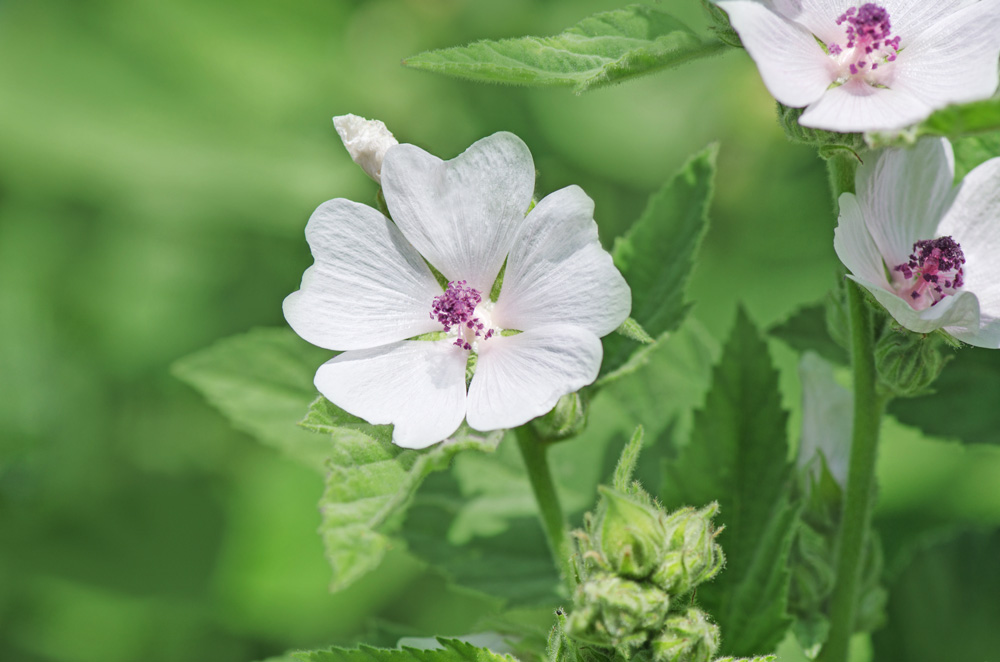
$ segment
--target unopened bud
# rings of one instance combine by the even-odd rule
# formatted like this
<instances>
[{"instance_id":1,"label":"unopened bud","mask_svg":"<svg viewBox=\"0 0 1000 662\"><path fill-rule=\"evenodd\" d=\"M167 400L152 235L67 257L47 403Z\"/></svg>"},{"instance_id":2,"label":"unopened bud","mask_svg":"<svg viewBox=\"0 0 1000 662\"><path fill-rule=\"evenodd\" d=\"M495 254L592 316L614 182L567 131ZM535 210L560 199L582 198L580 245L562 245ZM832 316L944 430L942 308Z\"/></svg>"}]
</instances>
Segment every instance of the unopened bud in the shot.
<instances>
[{"instance_id":1,"label":"unopened bud","mask_svg":"<svg viewBox=\"0 0 1000 662\"><path fill-rule=\"evenodd\" d=\"M562 439L576 435L585 427L587 418L587 404L585 399L578 391L563 396L558 400L554 408L547 414L534 420L532 424L541 439L546 441Z\"/></svg>"},{"instance_id":2,"label":"unopened bud","mask_svg":"<svg viewBox=\"0 0 1000 662\"><path fill-rule=\"evenodd\" d=\"M670 596L653 586L635 582L610 574L599 574L578 585L574 598L574 609L567 623L568 634L576 640L601 646L621 648L632 650L645 644L654 633L660 631L667 616Z\"/></svg>"},{"instance_id":3,"label":"unopened bud","mask_svg":"<svg viewBox=\"0 0 1000 662\"><path fill-rule=\"evenodd\" d=\"M940 374L947 360L940 350L940 343L935 336L926 336L906 331L887 331L878 341L875 351L876 366L881 383L892 395L900 397L912 397L928 393L930 387Z\"/></svg>"},{"instance_id":4,"label":"unopened bud","mask_svg":"<svg viewBox=\"0 0 1000 662\"><path fill-rule=\"evenodd\" d=\"M667 549L651 580L664 590L676 595L687 593L698 585L713 578L721 569L725 561L723 552L714 539L718 532L711 521L718 510L718 503L713 503L701 509L684 508L670 515L666 523L666 539Z\"/></svg>"},{"instance_id":5,"label":"unopened bud","mask_svg":"<svg viewBox=\"0 0 1000 662\"><path fill-rule=\"evenodd\" d=\"M720 646L720 634L718 626L711 623L703 612L695 608L689 608L685 614L671 617L666 620L663 632L651 641L653 662L709 662Z\"/></svg>"},{"instance_id":6,"label":"unopened bud","mask_svg":"<svg viewBox=\"0 0 1000 662\"><path fill-rule=\"evenodd\" d=\"M594 524L594 528L598 550L611 571L619 575L633 579L644 579L652 574L666 548L664 542L666 537L661 512L653 505L642 501L638 496L624 494L611 488L600 486L601 498Z\"/></svg>"},{"instance_id":7,"label":"unopened bud","mask_svg":"<svg viewBox=\"0 0 1000 662\"><path fill-rule=\"evenodd\" d=\"M380 183L381 168L387 150L399 143L387 128L384 123L378 120L370 120L351 114L332 118L335 128L353 161L359 166L374 180Z\"/></svg>"}]
</instances>

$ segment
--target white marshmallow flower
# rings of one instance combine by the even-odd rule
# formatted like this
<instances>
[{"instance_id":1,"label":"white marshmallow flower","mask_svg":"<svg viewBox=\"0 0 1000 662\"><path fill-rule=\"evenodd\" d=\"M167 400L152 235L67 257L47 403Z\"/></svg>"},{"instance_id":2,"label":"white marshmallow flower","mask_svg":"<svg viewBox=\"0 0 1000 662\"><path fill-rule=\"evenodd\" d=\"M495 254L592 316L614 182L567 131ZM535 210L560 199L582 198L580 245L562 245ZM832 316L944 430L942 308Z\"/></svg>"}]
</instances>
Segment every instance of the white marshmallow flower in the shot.
<instances>
[{"instance_id":1,"label":"white marshmallow flower","mask_svg":"<svg viewBox=\"0 0 1000 662\"><path fill-rule=\"evenodd\" d=\"M477 142L452 161L444 161L406 143L387 149L381 168L381 186L392 221L370 207L339 198L322 204L312 215L305 230L315 263L305 271L300 289L284 299L285 318L299 335L314 345L344 352L320 367L314 380L319 391L337 406L372 423L394 425L393 442L406 448L422 448L449 437L465 419L470 427L481 431L515 427L549 411L559 398L596 380L603 355L599 338L617 328L627 317L632 303L629 287L598 240L593 201L578 187L570 186L548 195L531 209L535 170L529 149L512 133L498 133ZM494 282L506 261L502 288L495 302L489 299ZM466 389L466 367L471 354L477 354L474 376ZM433 265L449 282L444 291L426 263ZM445 340L413 340L432 332L446 332Z\"/></svg>"},{"instance_id":2,"label":"white marshmallow flower","mask_svg":"<svg viewBox=\"0 0 1000 662\"><path fill-rule=\"evenodd\" d=\"M998 87L998 57L1000 53L1000 0L888 0L851 6L851 0L721 0L716 3L729 14L730 21L759 70L766 87L777 100L788 106L805 109L798 122L803 126L839 132L885 131L902 129L927 117L932 111L954 103L965 103L990 97Z\"/></svg>"},{"instance_id":3,"label":"white marshmallow flower","mask_svg":"<svg viewBox=\"0 0 1000 662\"><path fill-rule=\"evenodd\" d=\"M954 160L951 144L943 139L925 139L909 150L886 149L860 167L856 176L856 195L847 193L840 195L840 214L833 246L853 279L868 290L900 325L919 334L941 329L969 345L1000 349L1000 157L992 159L971 170L958 187L953 186Z\"/></svg>"}]
</instances>

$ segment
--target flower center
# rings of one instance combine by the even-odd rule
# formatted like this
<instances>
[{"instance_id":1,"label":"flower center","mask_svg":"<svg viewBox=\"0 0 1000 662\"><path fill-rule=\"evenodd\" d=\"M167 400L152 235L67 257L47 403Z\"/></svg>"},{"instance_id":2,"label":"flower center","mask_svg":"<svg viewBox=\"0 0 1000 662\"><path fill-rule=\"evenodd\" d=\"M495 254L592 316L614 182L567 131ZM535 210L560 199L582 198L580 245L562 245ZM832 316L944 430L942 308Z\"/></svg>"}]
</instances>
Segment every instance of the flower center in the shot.
<instances>
[{"instance_id":1,"label":"flower center","mask_svg":"<svg viewBox=\"0 0 1000 662\"><path fill-rule=\"evenodd\" d=\"M885 65L895 61L899 50L900 36L891 37L891 27L888 10L873 3L867 3L857 7L851 7L835 20L838 26L846 25L844 44L832 43L828 45L828 51L839 67L839 75L838 82L844 83L851 79L861 79L873 85L884 85L888 71Z\"/></svg>"},{"instance_id":2,"label":"flower center","mask_svg":"<svg viewBox=\"0 0 1000 662\"><path fill-rule=\"evenodd\" d=\"M912 307L917 310L922 310L934 305L947 296L953 294L963 286L963 266L965 259L961 246L948 235L934 240L919 240L914 245L908 262L895 266L892 270L902 275L902 282L897 282L896 287L902 297L909 300Z\"/></svg>"},{"instance_id":3,"label":"flower center","mask_svg":"<svg viewBox=\"0 0 1000 662\"><path fill-rule=\"evenodd\" d=\"M480 291L468 286L465 280L449 282L445 292L433 300L430 317L439 321L447 334L455 330L456 338L454 345L466 350L472 350L477 339L489 340L495 333L488 314L492 306L492 301L482 302Z\"/></svg>"}]
</instances>

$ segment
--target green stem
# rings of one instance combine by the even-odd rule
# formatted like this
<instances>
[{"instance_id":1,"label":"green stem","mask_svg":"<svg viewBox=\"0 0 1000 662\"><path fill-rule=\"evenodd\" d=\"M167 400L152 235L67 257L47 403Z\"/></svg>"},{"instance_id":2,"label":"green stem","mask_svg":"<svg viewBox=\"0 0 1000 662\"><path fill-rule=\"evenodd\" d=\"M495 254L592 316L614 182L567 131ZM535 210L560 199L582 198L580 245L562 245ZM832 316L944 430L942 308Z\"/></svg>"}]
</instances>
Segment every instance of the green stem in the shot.
<instances>
[{"instance_id":1,"label":"green stem","mask_svg":"<svg viewBox=\"0 0 1000 662\"><path fill-rule=\"evenodd\" d=\"M874 357L874 333L871 310L859 285L851 281L848 285L848 301L852 336L851 353L854 376L854 409L851 453L838 544L836 579L829 607L830 629L827 641L818 659L822 662L847 662L850 639L853 633L863 555L869 532L875 492L875 472L879 431L884 401L877 391L877 372Z\"/></svg>"},{"instance_id":2,"label":"green stem","mask_svg":"<svg viewBox=\"0 0 1000 662\"><path fill-rule=\"evenodd\" d=\"M540 516L554 559L567 586L571 591L574 587L575 579L570 561L572 553L569 544L566 521L561 508L549 466L547 456L548 444L541 441L528 423L514 430L540 512Z\"/></svg>"},{"instance_id":3,"label":"green stem","mask_svg":"<svg viewBox=\"0 0 1000 662\"><path fill-rule=\"evenodd\" d=\"M853 193L855 189L855 173L860 162L859 157L852 152L846 150L838 150L827 158L828 175L833 197L834 208L837 209L839 205L839 196L845 192Z\"/></svg>"}]
</instances>

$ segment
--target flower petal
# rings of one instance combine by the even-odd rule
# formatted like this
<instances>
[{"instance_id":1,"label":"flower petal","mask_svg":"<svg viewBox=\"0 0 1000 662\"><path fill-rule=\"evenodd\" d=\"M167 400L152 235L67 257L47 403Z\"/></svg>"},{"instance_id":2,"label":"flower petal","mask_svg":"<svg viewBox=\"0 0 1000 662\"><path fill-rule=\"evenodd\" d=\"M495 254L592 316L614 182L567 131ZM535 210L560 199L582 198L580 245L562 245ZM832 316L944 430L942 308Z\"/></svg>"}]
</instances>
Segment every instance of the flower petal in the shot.
<instances>
[{"instance_id":1,"label":"flower petal","mask_svg":"<svg viewBox=\"0 0 1000 662\"><path fill-rule=\"evenodd\" d=\"M393 443L405 448L424 448L446 438L456 430L463 420L466 402L465 377L467 353L447 341L404 341L368 349L345 352L321 366L315 376L315 386L324 396L339 407L374 424L394 424Z\"/></svg>"},{"instance_id":2,"label":"flower petal","mask_svg":"<svg viewBox=\"0 0 1000 662\"><path fill-rule=\"evenodd\" d=\"M287 297L282 305L285 318L298 335L313 344L333 350L347 350L373 347L441 329L441 325L429 317L433 298L441 294L441 288L421 257L389 220L372 208L343 199L336 199L321 204L309 219L305 234L316 262L304 272L300 289Z\"/></svg>"},{"instance_id":3,"label":"flower petal","mask_svg":"<svg viewBox=\"0 0 1000 662\"><path fill-rule=\"evenodd\" d=\"M573 392L594 381L598 374L602 357L602 347L598 338L583 328L565 325L556 325L529 330L512 336L501 336L481 344L476 371L469 388L467 421L472 428L483 431L518 426L551 410L561 396Z\"/></svg>"},{"instance_id":4,"label":"flower petal","mask_svg":"<svg viewBox=\"0 0 1000 662\"><path fill-rule=\"evenodd\" d=\"M980 328L973 333L964 333L948 329L949 333L970 344L985 347L1000 348L1000 170L1000 158L994 158L973 169L964 179L954 203L940 225L939 234L952 236L961 245L966 258L964 270L965 290L975 293L980 305Z\"/></svg>"},{"instance_id":5,"label":"flower petal","mask_svg":"<svg viewBox=\"0 0 1000 662\"><path fill-rule=\"evenodd\" d=\"M833 62L825 53L809 31L772 11L762 4L748 0L728 0L717 4L728 13L733 27L738 32L746 49L756 64L766 87L777 100L791 107L803 107L817 100L836 78L833 67Z\"/></svg>"},{"instance_id":6,"label":"flower petal","mask_svg":"<svg viewBox=\"0 0 1000 662\"><path fill-rule=\"evenodd\" d=\"M979 0L882 0L881 5L889 12L892 34L901 36L901 45L904 50L911 44L913 40L935 26L946 17L955 13L964 7L974 4Z\"/></svg>"},{"instance_id":7,"label":"flower petal","mask_svg":"<svg viewBox=\"0 0 1000 662\"><path fill-rule=\"evenodd\" d=\"M899 296L867 281L853 276L848 276L870 291L896 321L904 327L917 333L929 333L943 327L956 337L962 337L950 329L955 329L959 333L966 334L979 328L980 312L977 298L971 291L962 291L953 296L946 297L935 305L920 311L913 309L908 302Z\"/></svg>"},{"instance_id":8,"label":"flower petal","mask_svg":"<svg viewBox=\"0 0 1000 662\"><path fill-rule=\"evenodd\" d=\"M932 109L924 102L918 99L903 88L876 88L856 78L836 87L828 90L814 103L809 106L799 119L800 125L840 132L886 131L904 128L928 116Z\"/></svg>"},{"instance_id":9,"label":"flower petal","mask_svg":"<svg viewBox=\"0 0 1000 662\"><path fill-rule=\"evenodd\" d=\"M499 326L523 331L552 324L570 324L582 327L599 336L609 334L626 319L631 307L631 290L599 242L597 226L593 218L594 203L578 186L570 186L546 196L528 215L509 254L501 292L492 315L493 322Z\"/></svg>"},{"instance_id":10,"label":"flower petal","mask_svg":"<svg viewBox=\"0 0 1000 662\"><path fill-rule=\"evenodd\" d=\"M890 286L886 278L883 260L869 231L857 197L852 194L846 193L840 196L838 224L834 234L834 245L836 253L849 272L860 281L888 291Z\"/></svg>"},{"instance_id":11,"label":"flower petal","mask_svg":"<svg viewBox=\"0 0 1000 662\"><path fill-rule=\"evenodd\" d=\"M890 149L882 151L876 158L870 158L858 169L856 179L857 198L868 230L889 269L906 262L916 241L938 238L937 228L954 197L954 157L950 143L943 139L924 139L911 149Z\"/></svg>"},{"instance_id":12,"label":"flower petal","mask_svg":"<svg viewBox=\"0 0 1000 662\"><path fill-rule=\"evenodd\" d=\"M896 63L893 87L902 88L932 108L940 108L953 103L962 103L991 97L1000 82L997 61L1000 56L1000 0L982 0L943 17L937 16L923 31L903 46ZM926 2L922 0L921 4L936 6L937 2Z\"/></svg>"},{"instance_id":13,"label":"flower petal","mask_svg":"<svg viewBox=\"0 0 1000 662\"><path fill-rule=\"evenodd\" d=\"M514 134L498 133L476 142L455 159L445 162L413 145L402 144L387 151L382 168L382 185L388 208L404 236L449 280L466 280L468 284L481 292L488 292L499 271L531 201L535 172L531 155L524 143Z\"/></svg>"}]
</instances>

